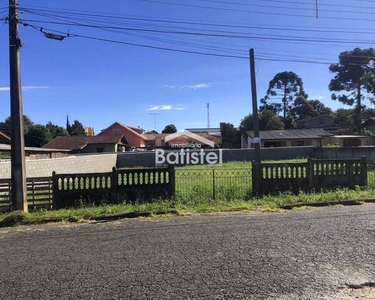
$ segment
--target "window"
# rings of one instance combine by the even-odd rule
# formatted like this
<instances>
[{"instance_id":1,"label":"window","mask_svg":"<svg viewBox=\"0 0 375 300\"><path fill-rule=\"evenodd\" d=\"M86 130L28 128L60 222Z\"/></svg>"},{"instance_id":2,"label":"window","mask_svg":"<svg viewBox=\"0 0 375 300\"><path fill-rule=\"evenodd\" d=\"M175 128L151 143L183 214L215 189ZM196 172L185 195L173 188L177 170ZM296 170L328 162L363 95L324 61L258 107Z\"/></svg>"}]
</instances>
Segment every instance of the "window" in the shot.
<instances>
[{"instance_id":1,"label":"window","mask_svg":"<svg viewBox=\"0 0 375 300\"><path fill-rule=\"evenodd\" d=\"M325 119L320 119L319 122L321 125L325 124Z\"/></svg>"},{"instance_id":2,"label":"window","mask_svg":"<svg viewBox=\"0 0 375 300\"><path fill-rule=\"evenodd\" d=\"M113 132L115 134L121 134L121 129L114 129Z\"/></svg>"}]
</instances>

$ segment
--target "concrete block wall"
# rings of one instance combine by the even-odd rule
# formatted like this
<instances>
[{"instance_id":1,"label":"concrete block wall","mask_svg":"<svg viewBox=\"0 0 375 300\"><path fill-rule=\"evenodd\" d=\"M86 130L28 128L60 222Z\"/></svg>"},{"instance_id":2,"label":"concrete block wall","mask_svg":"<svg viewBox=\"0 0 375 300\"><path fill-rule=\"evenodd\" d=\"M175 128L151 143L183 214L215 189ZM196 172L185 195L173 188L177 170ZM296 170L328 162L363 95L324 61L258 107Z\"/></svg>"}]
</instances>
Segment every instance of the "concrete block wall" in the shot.
<instances>
[{"instance_id":1,"label":"concrete block wall","mask_svg":"<svg viewBox=\"0 0 375 300\"><path fill-rule=\"evenodd\" d=\"M41 177L47 177L51 176L53 171L60 173L66 173L70 174L85 173L110 172L115 165L116 167L116 162L117 154L90 155L83 155L52 159L30 160L26 161L26 174L28 178ZM0 162L0 179L6 179L11 177L11 166L10 162Z\"/></svg>"},{"instance_id":2,"label":"concrete block wall","mask_svg":"<svg viewBox=\"0 0 375 300\"><path fill-rule=\"evenodd\" d=\"M370 163L374 163L375 161L375 146L369 147L347 148L318 148L314 149L314 157L318 159L351 159L358 158L367 157L367 161Z\"/></svg>"},{"instance_id":3,"label":"concrete block wall","mask_svg":"<svg viewBox=\"0 0 375 300\"><path fill-rule=\"evenodd\" d=\"M286 147L284 148L262 148L261 151L262 160L283 160L301 158L314 157L314 147ZM119 153L117 159L116 168L136 167L155 167L155 152L133 152L131 153ZM254 149L222 149L223 157L223 163L237 161L251 161L255 160L255 156ZM219 150L208 150L215 152L219 153ZM178 152L180 150L174 150ZM171 151L166 151L167 153Z\"/></svg>"}]
</instances>

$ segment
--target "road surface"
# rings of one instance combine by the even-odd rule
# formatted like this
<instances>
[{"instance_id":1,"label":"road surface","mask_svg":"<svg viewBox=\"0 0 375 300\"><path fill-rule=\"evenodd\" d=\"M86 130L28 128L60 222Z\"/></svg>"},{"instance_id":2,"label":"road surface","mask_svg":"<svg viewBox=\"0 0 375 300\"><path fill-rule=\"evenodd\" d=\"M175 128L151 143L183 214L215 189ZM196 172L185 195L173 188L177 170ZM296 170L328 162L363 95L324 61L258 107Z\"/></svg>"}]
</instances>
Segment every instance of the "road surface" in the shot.
<instances>
[{"instance_id":1,"label":"road surface","mask_svg":"<svg viewBox=\"0 0 375 300\"><path fill-rule=\"evenodd\" d=\"M0 229L0 299L248 299L375 299L375 204L341 208L328 208L273 214L251 213L225 213L213 215L197 215L186 217L123 220L115 222L93 224L49 225Z\"/></svg>"}]
</instances>

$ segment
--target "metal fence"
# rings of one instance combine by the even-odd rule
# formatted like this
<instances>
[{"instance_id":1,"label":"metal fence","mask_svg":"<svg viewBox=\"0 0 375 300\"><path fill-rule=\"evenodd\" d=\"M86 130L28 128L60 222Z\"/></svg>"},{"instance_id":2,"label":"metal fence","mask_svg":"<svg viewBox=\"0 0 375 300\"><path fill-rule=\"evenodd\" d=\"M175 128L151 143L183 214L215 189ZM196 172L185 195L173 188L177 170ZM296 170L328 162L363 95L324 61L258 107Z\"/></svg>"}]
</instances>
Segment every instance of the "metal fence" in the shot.
<instances>
[{"instance_id":1,"label":"metal fence","mask_svg":"<svg viewBox=\"0 0 375 300\"><path fill-rule=\"evenodd\" d=\"M194 169L188 169L182 168L176 170L175 176L176 178L176 195L177 199L190 200L208 199L217 200L246 199L250 199L252 195L252 181L251 168L245 169Z\"/></svg>"},{"instance_id":2,"label":"metal fence","mask_svg":"<svg viewBox=\"0 0 375 300\"><path fill-rule=\"evenodd\" d=\"M167 171L159 169L152 172L148 169L120 170L116 172L114 177L112 173L108 173L104 179L97 174L85 174L84 178L78 174L74 175L61 175L56 177L59 196L54 198L54 189L53 178L33 178L27 180L29 210L42 209L51 209L61 207L54 201L76 198L91 194L92 191L98 194L101 201L114 194L113 188L117 184L117 191L137 189L151 190L160 186L164 189L169 186L167 195L174 194L177 200L198 202L202 200L222 201L237 200L251 200L253 196L252 168L250 164L248 168L230 169L224 167L214 168L191 168L185 167ZM11 210L11 181L7 179L0 179L0 212ZM265 168L263 176L281 176L281 178L294 177L306 178L306 169L298 168L290 174L286 171L274 173L274 168ZM367 189L375 189L375 164L367 164ZM321 175L325 169L317 167L314 171ZM334 167L326 171L335 173L339 170ZM112 186L112 178L116 178L115 184ZM172 186L176 187L174 192Z\"/></svg>"}]
</instances>

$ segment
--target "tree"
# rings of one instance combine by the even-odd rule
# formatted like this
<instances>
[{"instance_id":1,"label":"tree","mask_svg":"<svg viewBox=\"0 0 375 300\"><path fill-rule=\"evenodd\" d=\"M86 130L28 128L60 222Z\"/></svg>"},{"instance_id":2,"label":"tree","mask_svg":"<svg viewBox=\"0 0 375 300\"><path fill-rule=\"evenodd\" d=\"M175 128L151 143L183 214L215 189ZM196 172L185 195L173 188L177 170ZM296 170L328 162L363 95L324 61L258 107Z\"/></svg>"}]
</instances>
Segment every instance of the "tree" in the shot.
<instances>
[{"instance_id":1,"label":"tree","mask_svg":"<svg viewBox=\"0 0 375 300\"><path fill-rule=\"evenodd\" d=\"M75 120L71 126L70 136L86 136L86 133L84 128L82 124L77 120Z\"/></svg>"},{"instance_id":2,"label":"tree","mask_svg":"<svg viewBox=\"0 0 375 300\"><path fill-rule=\"evenodd\" d=\"M353 50L340 53L339 58L339 63L331 65L329 68L331 72L336 74L329 84L330 91L337 92L344 92L341 94L333 93L331 97L333 100L337 100L344 104L351 106L355 105L355 130L362 133L362 118L361 114L364 107L362 103L365 97L365 93L369 93L374 94L375 88L375 72L374 63L375 51L373 48L365 49L356 48Z\"/></svg>"},{"instance_id":3,"label":"tree","mask_svg":"<svg viewBox=\"0 0 375 300\"><path fill-rule=\"evenodd\" d=\"M30 127L27 134L25 136L25 142L26 146L33 147L41 147L48 143L52 139L52 135L46 126L38 124L35 124Z\"/></svg>"},{"instance_id":4,"label":"tree","mask_svg":"<svg viewBox=\"0 0 375 300\"><path fill-rule=\"evenodd\" d=\"M165 126L165 127L162 132L162 134L176 133L177 131L177 129L175 125L173 124L172 124Z\"/></svg>"},{"instance_id":5,"label":"tree","mask_svg":"<svg viewBox=\"0 0 375 300\"><path fill-rule=\"evenodd\" d=\"M352 129L355 122L355 113L353 109L338 109L335 113L335 122L341 126L347 127Z\"/></svg>"},{"instance_id":6,"label":"tree","mask_svg":"<svg viewBox=\"0 0 375 300\"><path fill-rule=\"evenodd\" d=\"M67 115L66 129L69 135L71 135L72 129L72 128L69 121L69 117Z\"/></svg>"},{"instance_id":7,"label":"tree","mask_svg":"<svg viewBox=\"0 0 375 300\"><path fill-rule=\"evenodd\" d=\"M270 110L268 110L259 114L258 119L259 117L259 126L260 130L278 130L283 129L284 125L283 126L283 122L280 117L274 114L274 111ZM250 115L244 117L241 121L240 128L239 130L241 135L245 133L246 131L250 131L254 130L253 121L253 117L250 113Z\"/></svg>"},{"instance_id":8,"label":"tree","mask_svg":"<svg viewBox=\"0 0 375 300\"><path fill-rule=\"evenodd\" d=\"M269 83L269 87L267 91L266 95L261 101L264 107L261 111L271 110L278 114L282 109L283 113L284 129L290 126L288 119L290 116L291 107L290 104L298 96L302 97L307 98L303 88L303 81L298 75L293 72L282 72L277 74ZM276 100L280 100L281 98L282 105L278 104L270 104L269 101Z\"/></svg>"},{"instance_id":9,"label":"tree","mask_svg":"<svg viewBox=\"0 0 375 300\"><path fill-rule=\"evenodd\" d=\"M332 109L326 106L321 102L318 100L308 100L308 103L311 104L315 111L317 111L319 115L333 115L333 113Z\"/></svg>"},{"instance_id":10,"label":"tree","mask_svg":"<svg viewBox=\"0 0 375 300\"><path fill-rule=\"evenodd\" d=\"M303 97L297 97L291 110L291 115L293 116L294 120L300 120L302 119L314 117L319 115L319 112L315 110L312 104L307 100Z\"/></svg>"},{"instance_id":11,"label":"tree","mask_svg":"<svg viewBox=\"0 0 375 300\"><path fill-rule=\"evenodd\" d=\"M145 134L159 134L157 131L153 130L145 132Z\"/></svg>"},{"instance_id":12,"label":"tree","mask_svg":"<svg viewBox=\"0 0 375 300\"><path fill-rule=\"evenodd\" d=\"M233 124L229 123L225 123L221 125L222 148L239 148L241 143L239 131L235 128Z\"/></svg>"},{"instance_id":13,"label":"tree","mask_svg":"<svg viewBox=\"0 0 375 300\"><path fill-rule=\"evenodd\" d=\"M32 119L28 118L25 114L23 117L24 127L24 133L26 134L29 130L34 124L31 120ZM9 116L5 121L5 125L6 123L9 127L10 129L11 123L11 117Z\"/></svg>"},{"instance_id":14,"label":"tree","mask_svg":"<svg viewBox=\"0 0 375 300\"><path fill-rule=\"evenodd\" d=\"M56 138L58 136L68 136L69 134L67 130L60 126L56 125L55 125L50 121L46 124L46 128L48 129L52 136L52 138Z\"/></svg>"}]
</instances>

